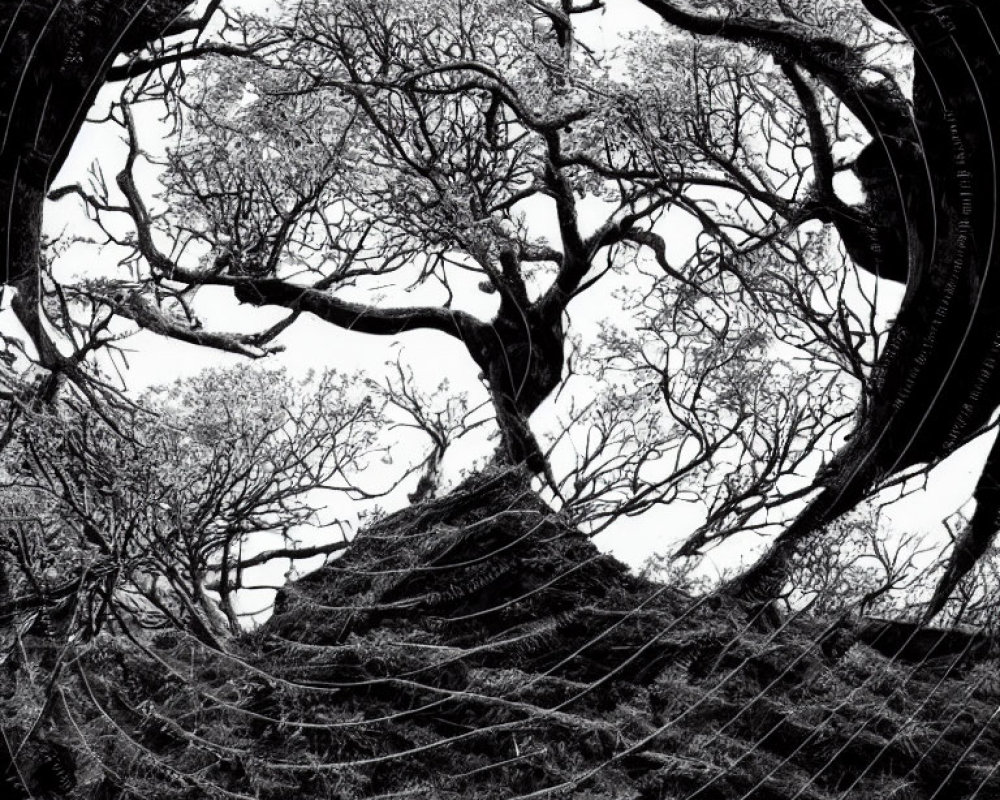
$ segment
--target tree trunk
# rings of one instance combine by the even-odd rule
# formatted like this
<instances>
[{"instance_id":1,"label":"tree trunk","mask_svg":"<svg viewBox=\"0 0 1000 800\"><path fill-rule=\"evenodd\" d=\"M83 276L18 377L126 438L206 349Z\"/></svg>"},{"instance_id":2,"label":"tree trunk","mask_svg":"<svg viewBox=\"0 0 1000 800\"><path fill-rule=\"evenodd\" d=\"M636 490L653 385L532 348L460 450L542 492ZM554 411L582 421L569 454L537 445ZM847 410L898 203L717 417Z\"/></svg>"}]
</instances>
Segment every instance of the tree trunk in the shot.
<instances>
[{"instance_id":1,"label":"tree trunk","mask_svg":"<svg viewBox=\"0 0 1000 800\"><path fill-rule=\"evenodd\" d=\"M1000 99L1000 56L990 30L1000 22L1000 14L991 0L944 2L937 0L865 0L868 9L909 36L915 45L913 113L921 147L916 159L890 130L869 148L859 176L882 205L882 230L905 232L907 264L859 263L876 274L908 274L907 291L885 349L872 375L870 408L847 446L838 453L818 481L823 491L781 536L766 557L729 587L738 595L774 596L783 581L787 564L812 534L858 503L881 479L916 465L942 459L986 424L1000 401L1000 273L997 232L1000 128L990 123L989 111ZM884 200L890 182L897 184L894 203ZM887 248L875 248L870 258L884 257Z\"/></svg>"},{"instance_id":2,"label":"tree trunk","mask_svg":"<svg viewBox=\"0 0 1000 800\"><path fill-rule=\"evenodd\" d=\"M0 284L25 288L38 279L43 206L46 193L64 161L116 57L139 48L170 28L193 0L89 0L85 3L62 0L27 0L3 3L0 9L0 213Z\"/></svg>"},{"instance_id":3,"label":"tree trunk","mask_svg":"<svg viewBox=\"0 0 1000 800\"><path fill-rule=\"evenodd\" d=\"M547 314L537 307L513 309L502 306L498 316L481 330L476 342L467 343L473 356L487 380L501 435L501 442L498 454L501 462L513 465L524 464L535 474L544 474L548 469L546 461L527 421L561 381L564 362L564 334L560 314L553 312Z\"/></svg>"},{"instance_id":4,"label":"tree trunk","mask_svg":"<svg viewBox=\"0 0 1000 800\"><path fill-rule=\"evenodd\" d=\"M949 561L930 602L925 617L927 623L941 612L954 591L990 548L1000 527L1000 437L997 438L990 452L974 493L976 507L972 518L956 540Z\"/></svg>"}]
</instances>

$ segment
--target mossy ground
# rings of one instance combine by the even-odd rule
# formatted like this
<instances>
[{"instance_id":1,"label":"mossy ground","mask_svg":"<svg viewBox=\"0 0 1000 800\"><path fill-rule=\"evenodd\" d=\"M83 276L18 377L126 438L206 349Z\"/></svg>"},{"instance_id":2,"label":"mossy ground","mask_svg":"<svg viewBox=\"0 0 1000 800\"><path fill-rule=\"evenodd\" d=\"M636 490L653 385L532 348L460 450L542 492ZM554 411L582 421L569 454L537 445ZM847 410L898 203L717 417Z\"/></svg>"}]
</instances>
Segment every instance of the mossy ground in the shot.
<instances>
[{"instance_id":1,"label":"mossy ground","mask_svg":"<svg viewBox=\"0 0 1000 800\"><path fill-rule=\"evenodd\" d=\"M77 763L100 758L119 778L78 782L80 796L123 797L384 798L502 798L523 796L724 800L993 798L1000 796L1000 681L989 652L963 653L910 663L861 644L840 621L791 616L765 626L759 615L719 597L692 598L677 589L640 579L551 512L518 473L478 475L447 496L411 507L368 527L344 556L282 590L273 617L224 657L176 635L161 636L154 645L120 640L80 661L73 725L90 742L87 753L76 736Z\"/></svg>"}]
</instances>

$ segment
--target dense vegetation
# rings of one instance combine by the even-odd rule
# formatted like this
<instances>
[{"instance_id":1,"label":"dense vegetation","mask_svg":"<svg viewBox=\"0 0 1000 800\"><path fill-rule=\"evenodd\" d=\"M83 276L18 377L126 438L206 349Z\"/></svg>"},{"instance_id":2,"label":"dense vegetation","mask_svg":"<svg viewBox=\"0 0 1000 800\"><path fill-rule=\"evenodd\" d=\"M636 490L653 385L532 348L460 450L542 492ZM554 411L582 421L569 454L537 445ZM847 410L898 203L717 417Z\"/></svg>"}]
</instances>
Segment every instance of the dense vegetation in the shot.
<instances>
[{"instance_id":1,"label":"dense vegetation","mask_svg":"<svg viewBox=\"0 0 1000 800\"><path fill-rule=\"evenodd\" d=\"M426 4L317 0L273 4L27 0L0 7L0 224L4 325L0 348L0 700L4 713L0 760L10 793L28 797L606 797L679 798L988 797L1000 790L996 640L999 445L988 456L972 500L942 550L886 525L877 503L992 431L999 391L995 267L997 13L986 0L695 1L441 0ZM134 331L267 363L311 323L313 375L240 364L141 393L129 389L127 335ZM590 540L625 529L630 520L678 548L635 576ZM467 361L435 389L411 349L347 369L360 335L456 354ZM81 131L120 141L85 175L62 169ZM718 545L757 546L753 562L711 579L697 560ZM304 558L326 563L279 588ZM57 209L73 221L56 232L42 225ZM695 522L673 531L680 506L695 510Z\"/></svg>"}]
</instances>

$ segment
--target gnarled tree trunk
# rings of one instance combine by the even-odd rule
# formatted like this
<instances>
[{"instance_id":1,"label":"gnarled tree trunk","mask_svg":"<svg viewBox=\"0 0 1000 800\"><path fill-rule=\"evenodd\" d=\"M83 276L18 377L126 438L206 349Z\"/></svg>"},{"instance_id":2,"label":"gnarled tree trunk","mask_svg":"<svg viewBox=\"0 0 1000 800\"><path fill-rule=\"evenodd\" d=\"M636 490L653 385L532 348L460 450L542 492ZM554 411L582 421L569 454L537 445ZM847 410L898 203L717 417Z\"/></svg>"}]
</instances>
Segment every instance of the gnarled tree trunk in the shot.
<instances>
[{"instance_id":1,"label":"gnarled tree trunk","mask_svg":"<svg viewBox=\"0 0 1000 800\"><path fill-rule=\"evenodd\" d=\"M505 302L491 324L480 326L474 341L466 344L488 383L501 435L499 454L502 461L511 464L526 464L536 475L547 471L547 463L529 426L528 419L561 382L565 340L560 309L549 309L543 304L515 308Z\"/></svg>"},{"instance_id":2,"label":"gnarled tree trunk","mask_svg":"<svg viewBox=\"0 0 1000 800\"><path fill-rule=\"evenodd\" d=\"M44 336L31 307L37 300L33 285L38 281L43 207L47 191L64 161L100 88L104 85L117 56L137 50L163 34L187 29L193 23L180 16L193 0L90 0L81 3L62 0L24 0L3 3L0 9L0 285L14 286L27 301L14 308L40 350L39 336ZM55 350L40 355L55 357Z\"/></svg>"},{"instance_id":3,"label":"gnarled tree trunk","mask_svg":"<svg viewBox=\"0 0 1000 800\"><path fill-rule=\"evenodd\" d=\"M847 243L859 266L886 277L908 276L905 297L883 353L873 373L869 409L851 440L838 454L818 481L823 490L784 532L768 554L729 587L739 595L759 599L775 596L784 580L787 562L815 531L855 506L881 479L915 465L940 460L984 426L1000 402L1000 270L997 233L1000 130L989 117L999 98L1000 54L992 33L1000 22L1000 11L991 0L864 0L874 15L906 34L914 43L913 142L894 129L882 130L859 163L859 177L872 198L880 202L879 238ZM908 261L892 265L885 258L904 258Z\"/></svg>"}]
</instances>

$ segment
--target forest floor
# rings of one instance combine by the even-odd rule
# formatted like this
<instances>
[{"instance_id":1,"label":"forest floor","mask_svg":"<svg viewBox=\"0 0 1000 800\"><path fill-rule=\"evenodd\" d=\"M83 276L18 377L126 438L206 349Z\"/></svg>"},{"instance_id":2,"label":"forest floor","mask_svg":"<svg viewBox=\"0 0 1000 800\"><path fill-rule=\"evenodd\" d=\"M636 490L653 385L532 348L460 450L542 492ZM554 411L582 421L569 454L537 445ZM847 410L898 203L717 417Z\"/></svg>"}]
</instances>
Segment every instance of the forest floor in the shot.
<instances>
[{"instance_id":1,"label":"forest floor","mask_svg":"<svg viewBox=\"0 0 1000 800\"><path fill-rule=\"evenodd\" d=\"M636 576L545 506L519 472L475 475L446 496L407 508L367 527L343 556L281 590L271 619L223 657L174 634L162 634L151 643L119 641L87 680L73 725L89 730L90 753L72 745L78 761L97 756L117 772L114 780L81 771L76 784L86 797L403 798L485 798L546 797L711 800L951 799L1000 797L1000 664L991 642L977 637L928 639L929 631L857 621L759 613L717 596L696 597Z\"/></svg>"}]
</instances>

